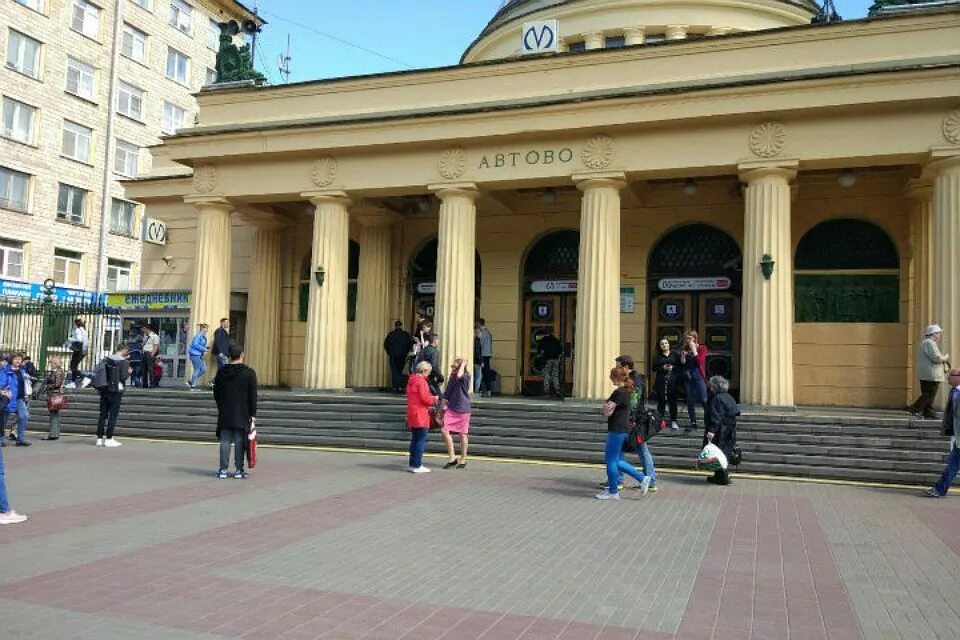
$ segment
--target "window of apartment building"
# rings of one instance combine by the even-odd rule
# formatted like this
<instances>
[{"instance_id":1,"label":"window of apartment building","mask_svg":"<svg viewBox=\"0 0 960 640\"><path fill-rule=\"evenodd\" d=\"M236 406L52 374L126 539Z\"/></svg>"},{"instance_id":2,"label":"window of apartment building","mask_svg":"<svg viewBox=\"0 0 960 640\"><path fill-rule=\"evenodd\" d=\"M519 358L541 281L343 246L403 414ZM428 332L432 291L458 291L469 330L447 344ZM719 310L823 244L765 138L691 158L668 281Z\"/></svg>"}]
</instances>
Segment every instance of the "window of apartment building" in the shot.
<instances>
[{"instance_id":1,"label":"window of apartment building","mask_svg":"<svg viewBox=\"0 0 960 640\"><path fill-rule=\"evenodd\" d=\"M171 0L170 7L170 11L169 24L184 32L189 33L191 28L191 20L193 8L188 4L182 0Z\"/></svg>"},{"instance_id":2,"label":"window of apartment building","mask_svg":"<svg viewBox=\"0 0 960 640\"><path fill-rule=\"evenodd\" d=\"M125 23L123 27L122 35L121 50L122 55L139 63L145 63L146 59L146 48L147 34L130 25Z\"/></svg>"},{"instance_id":3,"label":"window of apartment building","mask_svg":"<svg viewBox=\"0 0 960 640\"><path fill-rule=\"evenodd\" d=\"M207 39L207 48L216 51L219 49L220 27L218 22L210 18L208 22Z\"/></svg>"},{"instance_id":4,"label":"window of apartment building","mask_svg":"<svg viewBox=\"0 0 960 640\"><path fill-rule=\"evenodd\" d=\"M34 140L34 127L36 119L36 108L5 96L2 103L3 129L3 136L10 139L27 144L32 144Z\"/></svg>"},{"instance_id":5,"label":"window of apartment building","mask_svg":"<svg viewBox=\"0 0 960 640\"><path fill-rule=\"evenodd\" d=\"M109 259L108 262L106 287L108 292L125 291L130 289L131 275L131 263L117 260Z\"/></svg>"},{"instance_id":6,"label":"window of apartment building","mask_svg":"<svg viewBox=\"0 0 960 640\"><path fill-rule=\"evenodd\" d=\"M38 12L42 12L44 8L43 0L14 0L18 3L22 5L32 9Z\"/></svg>"},{"instance_id":7,"label":"window of apartment building","mask_svg":"<svg viewBox=\"0 0 960 640\"><path fill-rule=\"evenodd\" d=\"M30 175L4 167L0 167L0 207L25 212L27 208L29 194L30 180Z\"/></svg>"},{"instance_id":8,"label":"window of apartment building","mask_svg":"<svg viewBox=\"0 0 960 640\"><path fill-rule=\"evenodd\" d=\"M115 173L119 174L126 177L136 177L138 170L139 147L130 143L121 140L117 140L115 153L114 168Z\"/></svg>"},{"instance_id":9,"label":"window of apartment building","mask_svg":"<svg viewBox=\"0 0 960 640\"><path fill-rule=\"evenodd\" d=\"M85 208L89 191L77 187L61 183L59 187L57 214L58 218L76 224L83 224L85 221Z\"/></svg>"},{"instance_id":10,"label":"window of apartment building","mask_svg":"<svg viewBox=\"0 0 960 640\"><path fill-rule=\"evenodd\" d=\"M100 19L100 8L93 4L85 0L73 0L73 8L71 26L73 30L91 38L97 39L99 35Z\"/></svg>"},{"instance_id":11,"label":"window of apartment building","mask_svg":"<svg viewBox=\"0 0 960 640\"><path fill-rule=\"evenodd\" d=\"M0 237L0 276L7 278L23 278L24 266L24 243L6 239Z\"/></svg>"},{"instance_id":12,"label":"window of apartment building","mask_svg":"<svg viewBox=\"0 0 960 640\"><path fill-rule=\"evenodd\" d=\"M62 148L62 154L72 159L89 164L91 160L92 129L70 121L65 120L63 125Z\"/></svg>"},{"instance_id":13,"label":"window of apartment building","mask_svg":"<svg viewBox=\"0 0 960 640\"><path fill-rule=\"evenodd\" d=\"M19 72L35 78L39 76L41 42L10 28L8 38L6 66Z\"/></svg>"},{"instance_id":14,"label":"window of apartment building","mask_svg":"<svg viewBox=\"0 0 960 640\"><path fill-rule=\"evenodd\" d=\"M134 229L136 207L135 203L114 198L112 202L110 224L110 232L133 237L135 236Z\"/></svg>"},{"instance_id":15,"label":"window of apartment building","mask_svg":"<svg viewBox=\"0 0 960 640\"><path fill-rule=\"evenodd\" d=\"M168 48L166 64L166 76L171 79L179 83L184 85L188 84L189 70L189 57L177 50L172 48Z\"/></svg>"},{"instance_id":16,"label":"window of apartment building","mask_svg":"<svg viewBox=\"0 0 960 640\"><path fill-rule=\"evenodd\" d=\"M144 91L134 86L121 81L118 85L116 111L121 114L139 121L143 121L144 101Z\"/></svg>"},{"instance_id":17,"label":"window of apartment building","mask_svg":"<svg viewBox=\"0 0 960 640\"><path fill-rule=\"evenodd\" d=\"M183 127L186 116L185 110L168 102L163 102L163 115L161 128L163 133L168 134L175 134L179 129Z\"/></svg>"},{"instance_id":18,"label":"window of apartment building","mask_svg":"<svg viewBox=\"0 0 960 640\"><path fill-rule=\"evenodd\" d=\"M67 286L73 286L77 287L81 285L81 276L82 254L77 252L61 249L55 249L54 260L54 280Z\"/></svg>"},{"instance_id":19,"label":"window of apartment building","mask_svg":"<svg viewBox=\"0 0 960 640\"><path fill-rule=\"evenodd\" d=\"M71 57L68 56L66 76L66 91L77 96L90 100L94 100L95 74L95 68Z\"/></svg>"},{"instance_id":20,"label":"window of apartment building","mask_svg":"<svg viewBox=\"0 0 960 640\"><path fill-rule=\"evenodd\" d=\"M211 85L216 83L217 75L216 70L211 68L207 68L205 74L205 86Z\"/></svg>"}]
</instances>

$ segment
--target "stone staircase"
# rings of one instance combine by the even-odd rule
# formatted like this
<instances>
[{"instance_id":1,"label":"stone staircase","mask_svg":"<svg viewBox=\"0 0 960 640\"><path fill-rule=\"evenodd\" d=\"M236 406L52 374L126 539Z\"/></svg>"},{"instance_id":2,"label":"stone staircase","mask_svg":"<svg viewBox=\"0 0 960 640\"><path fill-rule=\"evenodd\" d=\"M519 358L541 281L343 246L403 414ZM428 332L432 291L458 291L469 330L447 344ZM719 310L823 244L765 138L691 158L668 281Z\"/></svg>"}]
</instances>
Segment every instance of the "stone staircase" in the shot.
<instances>
[{"instance_id":1,"label":"stone staircase","mask_svg":"<svg viewBox=\"0 0 960 640\"><path fill-rule=\"evenodd\" d=\"M738 439L745 456L739 472L825 479L837 479L920 485L932 484L942 471L948 445L934 422L914 420L902 412L809 408L783 414L745 410L738 424ZM258 424L259 441L268 444L306 445L404 452L409 441L404 422L405 401L402 396L358 393L314 394L279 391L262 391ZM606 426L597 406L574 401L552 402L512 398L476 399L469 438L471 455L577 462L602 463ZM132 388L125 396L118 424L118 435L213 441L216 415L212 393L157 389L146 391ZM674 435L663 433L650 442L658 467L691 470L700 447L702 434ZM98 411L96 391L86 390L69 391L70 406L61 419L66 433L94 433ZM431 435L427 451L444 451L439 435ZM36 410L30 428L42 428L46 411Z\"/></svg>"}]
</instances>

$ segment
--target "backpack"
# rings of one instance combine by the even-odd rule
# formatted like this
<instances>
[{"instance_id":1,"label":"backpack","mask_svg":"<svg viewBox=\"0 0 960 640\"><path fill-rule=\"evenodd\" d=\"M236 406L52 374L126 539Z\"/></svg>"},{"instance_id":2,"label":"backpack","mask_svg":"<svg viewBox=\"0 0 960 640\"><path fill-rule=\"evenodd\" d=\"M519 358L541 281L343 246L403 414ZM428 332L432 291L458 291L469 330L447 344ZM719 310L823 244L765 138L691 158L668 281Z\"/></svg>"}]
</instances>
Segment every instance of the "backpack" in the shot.
<instances>
[{"instance_id":1,"label":"backpack","mask_svg":"<svg viewBox=\"0 0 960 640\"><path fill-rule=\"evenodd\" d=\"M93 379L93 387L99 391L104 391L117 392L122 391L119 363L115 360L109 357L105 357L95 369Z\"/></svg>"}]
</instances>

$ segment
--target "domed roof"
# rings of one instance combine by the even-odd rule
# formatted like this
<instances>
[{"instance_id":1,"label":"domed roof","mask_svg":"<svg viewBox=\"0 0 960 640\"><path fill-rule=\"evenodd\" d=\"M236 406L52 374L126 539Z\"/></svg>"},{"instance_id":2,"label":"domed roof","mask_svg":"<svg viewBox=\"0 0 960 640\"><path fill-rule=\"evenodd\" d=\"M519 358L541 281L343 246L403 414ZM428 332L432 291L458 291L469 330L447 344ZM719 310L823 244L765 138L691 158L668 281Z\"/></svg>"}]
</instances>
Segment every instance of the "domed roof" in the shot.
<instances>
[{"instance_id":1,"label":"domed roof","mask_svg":"<svg viewBox=\"0 0 960 640\"><path fill-rule=\"evenodd\" d=\"M462 62L510 57L519 54L519 31L523 22L536 20L561 19L561 33L566 39L575 38L580 27L609 34L619 29L650 25L677 24L715 27L725 33L807 24L820 8L814 0L706 0L701 3L696 0L675 3L670 0L506 0L463 55ZM505 32L517 31L516 44L509 52L504 49L504 43L490 43L504 37ZM717 35L701 29L703 35Z\"/></svg>"}]
</instances>

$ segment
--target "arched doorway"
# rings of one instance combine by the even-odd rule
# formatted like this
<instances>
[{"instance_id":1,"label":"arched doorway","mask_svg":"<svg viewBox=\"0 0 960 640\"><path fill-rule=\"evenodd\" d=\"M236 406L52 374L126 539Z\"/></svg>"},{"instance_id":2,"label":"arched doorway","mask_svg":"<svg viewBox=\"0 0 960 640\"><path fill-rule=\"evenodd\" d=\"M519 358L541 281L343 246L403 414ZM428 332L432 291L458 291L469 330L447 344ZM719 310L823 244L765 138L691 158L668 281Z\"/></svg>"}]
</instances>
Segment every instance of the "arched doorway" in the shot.
<instances>
[{"instance_id":1,"label":"arched doorway","mask_svg":"<svg viewBox=\"0 0 960 640\"><path fill-rule=\"evenodd\" d=\"M543 393L542 363L537 361L538 342L541 338L551 332L564 346L561 362L560 375L565 395L571 395L573 384L573 369L576 297L579 260L579 232L575 230L558 230L543 236L533 243L527 252L522 271L522 282L524 318L522 325L522 393L526 395L539 395Z\"/></svg>"},{"instance_id":2,"label":"arched doorway","mask_svg":"<svg viewBox=\"0 0 960 640\"><path fill-rule=\"evenodd\" d=\"M659 341L665 338L678 347L686 330L692 328L699 332L701 343L708 347L707 376L720 375L730 380L733 390L739 389L740 296L742 285L742 261L740 247L728 233L709 224L695 223L675 228L667 233L655 244L648 261L649 292L651 296L649 334L650 354L656 353Z\"/></svg>"},{"instance_id":3,"label":"arched doorway","mask_svg":"<svg viewBox=\"0 0 960 640\"><path fill-rule=\"evenodd\" d=\"M438 238L433 238L425 243L414 256L409 269L409 280L412 303L411 331L415 330L420 320L425 319L433 320L435 313L435 303L437 268ZM479 307L482 281L481 262L479 254L475 252L475 317L479 317Z\"/></svg>"}]
</instances>

